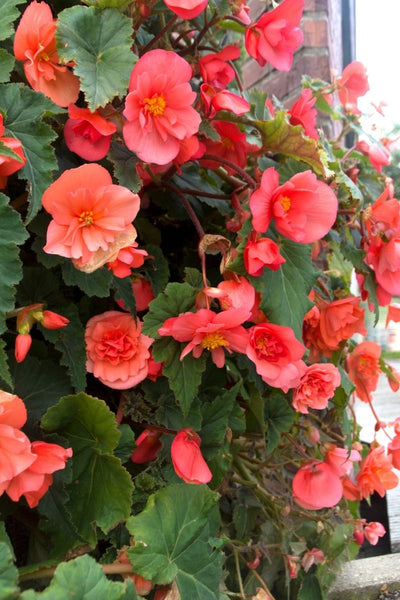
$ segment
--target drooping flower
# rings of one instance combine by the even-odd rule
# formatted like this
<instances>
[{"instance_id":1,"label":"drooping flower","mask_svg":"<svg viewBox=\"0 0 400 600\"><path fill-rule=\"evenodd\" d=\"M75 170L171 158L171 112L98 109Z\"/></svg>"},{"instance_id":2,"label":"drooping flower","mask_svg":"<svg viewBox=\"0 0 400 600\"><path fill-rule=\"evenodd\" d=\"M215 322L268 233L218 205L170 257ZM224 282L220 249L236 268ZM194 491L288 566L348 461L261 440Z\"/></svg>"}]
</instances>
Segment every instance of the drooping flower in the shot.
<instances>
[{"instance_id":1,"label":"drooping flower","mask_svg":"<svg viewBox=\"0 0 400 600\"><path fill-rule=\"evenodd\" d=\"M47 491L53 481L52 473L58 470L64 469L67 459L72 457L72 448L64 448L56 444L52 444L41 441L36 441L32 443L32 451L35 458L31 465L26 469L13 478L7 487L6 492L13 501L18 501L22 495L24 495L30 508L36 507L41 499Z\"/></svg>"},{"instance_id":2,"label":"drooping flower","mask_svg":"<svg viewBox=\"0 0 400 600\"><path fill-rule=\"evenodd\" d=\"M164 0L165 4L170 10L183 19L193 19L200 15L206 8L208 0Z\"/></svg>"},{"instance_id":3,"label":"drooping flower","mask_svg":"<svg viewBox=\"0 0 400 600\"><path fill-rule=\"evenodd\" d=\"M216 53L210 53L202 56L198 62L201 76L204 82L212 86L218 90L223 90L235 77L235 70L228 62L240 58L240 48L236 45L227 45L220 51Z\"/></svg>"},{"instance_id":4,"label":"drooping flower","mask_svg":"<svg viewBox=\"0 0 400 600\"><path fill-rule=\"evenodd\" d=\"M103 264L112 258L107 255L107 251L117 239L119 235L127 237L129 247L133 242L132 237L136 238L136 232L131 223L140 208L140 198L125 187L112 184L111 176L106 169L96 164L85 164L80 167L64 171L60 177L45 191L42 200L43 208L53 216L47 231L47 245L43 248L45 252L74 259L78 267L83 267L91 262L99 250L105 255Z\"/></svg>"},{"instance_id":5,"label":"drooping flower","mask_svg":"<svg viewBox=\"0 0 400 600\"><path fill-rule=\"evenodd\" d=\"M242 97L228 90L216 90L211 86L205 83L200 86L200 92L201 98L205 107L205 112L209 118L213 118L218 111L225 110L231 112L239 116L246 114L250 109L250 103Z\"/></svg>"},{"instance_id":6,"label":"drooping flower","mask_svg":"<svg viewBox=\"0 0 400 600\"><path fill-rule=\"evenodd\" d=\"M217 313L207 309L200 309L195 313L189 312L167 319L164 324L157 332L162 336L171 336L178 342L189 342L183 350L180 356L181 360L192 351L194 358L199 358L205 349L211 351L212 360L217 367L222 368L225 363L225 350L230 354L233 350L243 354L246 350L248 333L241 325L249 316L247 309L240 308L227 310Z\"/></svg>"},{"instance_id":7,"label":"drooping flower","mask_svg":"<svg viewBox=\"0 0 400 600\"><path fill-rule=\"evenodd\" d=\"M61 64L57 53L55 35L57 24L52 15L50 7L47 3L34 0L28 6L24 12L16 30L14 41L14 52L16 59L22 61L26 78L33 89L46 95L57 105L65 107L77 100L79 92L79 80L66 65Z\"/></svg>"},{"instance_id":8,"label":"drooping flower","mask_svg":"<svg viewBox=\"0 0 400 600\"><path fill-rule=\"evenodd\" d=\"M380 537L383 537L386 533L384 526L379 522L368 522L364 528L365 537L371 545L376 545Z\"/></svg>"},{"instance_id":9,"label":"drooping flower","mask_svg":"<svg viewBox=\"0 0 400 600\"><path fill-rule=\"evenodd\" d=\"M212 474L202 455L200 448L201 442L200 436L191 428L185 428L177 433L171 445L171 455L173 464L176 474L180 477L187 483L192 483L197 484L208 483L212 478Z\"/></svg>"},{"instance_id":10,"label":"drooping flower","mask_svg":"<svg viewBox=\"0 0 400 600\"><path fill-rule=\"evenodd\" d=\"M301 379L299 384L293 392L292 404L296 411L307 414L309 408L321 410L327 407L329 399L333 397L335 390L341 383L340 371L332 363L315 363L307 368Z\"/></svg>"},{"instance_id":11,"label":"drooping flower","mask_svg":"<svg viewBox=\"0 0 400 600\"><path fill-rule=\"evenodd\" d=\"M381 352L381 348L377 343L370 341L364 341L357 346L347 358L346 362L346 366L349 378L356 385L355 393L363 402L371 402L371 392L376 390L381 371L379 363Z\"/></svg>"},{"instance_id":12,"label":"drooping flower","mask_svg":"<svg viewBox=\"0 0 400 600\"><path fill-rule=\"evenodd\" d=\"M293 58L293 54L299 47L303 40L303 34L299 26L304 6L304 0L283 0L276 8L263 14L258 21L250 25L246 31L245 42L247 52L262 66L268 63L280 71L289 71L292 65Z\"/></svg>"},{"instance_id":13,"label":"drooping flower","mask_svg":"<svg viewBox=\"0 0 400 600\"><path fill-rule=\"evenodd\" d=\"M360 499L366 498L375 491L383 498L387 490L395 488L399 481L397 475L393 472L392 455L385 455L385 448L382 446L372 447L369 453L364 459L360 465L360 469L356 477L356 498Z\"/></svg>"},{"instance_id":14,"label":"drooping flower","mask_svg":"<svg viewBox=\"0 0 400 600\"><path fill-rule=\"evenodd\" d=\"M302 91L300 98L296 100L288 111L290 116L289 121L291 125L302 125L306 135L313 139L318 139L319 135L316 129L317 111L314 107L316 100L313 96L311 89L307 88Z\"/></svg>"},{"instance_id":15,"label":"drooping flower","mask_svg":"<svg viewBox=\"0 0 400 600\"><path fill-rule=\"evenodd\" d=\"M114 276L121 278L130 277L132 268L137 268L143 265L145 259L148 255L146 250L138 248L138 243L134 242L132 245L121 249L118 253L116 259L107 263L107 268L113 271Z\"/></svg>"},{"instance_id":16,"label":"drooping flower","mask_svg":"<svg viewBox=\"0 0 400 600\"><path fill-rule=\"evenodd\" d=\"M227 310L231 308L240 308L248 310L250 314L249 320L255 320L257 317L260 300L254 288L244 276L235 276L235 278L222 281L217 286L218 290L222 291L223 295L217 297L222 310Z\"/></svg>"},{"instance_id":17,"label":"drooping flower","mask_svg":"<svg viewBox=\"0 0 400 600\"><path fill-rule=\"evenodd\" d=\"M102 116L97 110L93 112L86 108L81 108L71 103L68 107L68 112L69 118L66 122L64 128L64 135L66 144L69 149L85 160L92 161L98 161L105 157L110 147L112 134L117 130L116 125Z\"/></svg>"},{"instance_id":18,"label":"drooping flower","mask_svg":"<svg viewBox=\"0 0 400 600\"><path fill-rule=\"evenodd\" d=\"M361 152L368 157L370 161L372 166L380 173L382 173L382 167L389 165L391 161L390 154L385 148L377 144L372 143L370 144L364 140L358 142L356 148Z\"/></svg>"},{"instance_id":19,"label":"drooping flower","mask_svg":"<svg viewBox=\"0 0 400 600\"><path fill-rule=\"evenodd\" d=\"M280 388L286 393L289 389L297 386L306 369L306 365L301 359L305 350L304 346L296 339L293 331L290 327L286 327L269 323L262 323L253 327L248 330L249 335L249 339L246 351L248 358L254 362L257 372L267 384L273 387Z\"/></svg>"},{"instance_id":20,"label":"drooping flower","mask_svg":"<svg viewBox=\"0 0 400 600\"><path fill-rule=\"evenodd\" d=\"M312 548L312 550L307 549L302 558L301 563L304 570L307 573L313 564L321 564L325 559L323 551L317 548Z\"/></svg>"},{"instance_id":21,"label":"drooping flower","mask_svg":"<svg viewBox=\"0 0 400 600\"><path fill-rule=\"evenodd\" d=\"M147 336L141 333L141 322L135 319L129 314L116 311L108 311L90 318L87 324L85 334L87 361L86 365L87 371L95 376L105 385L114 389L129 389L147 377L148 370L148 362L150 355L149 348L153 340Z\"/></svg>"},{"instance_id":22,"label":"drooping flower","mask_svg":"<svg viewBox=\"0 0 400 600\"><path fill-rule=\"evenodd\" d=\"M353 462L360 461L361 457L360 453L356 450L354 448L349 452L347 448L340 448L333 444L326 444L326 452L324 460L333 470L339 477L349 475L353 468Z\"/></svg>"},{"instance_id":23,"label":"drooping flower","mask_svg":"<svg viewBox=\"0 0 400 600\"><path fill-rule=\"evenodd\" d=\"M21 398L13 394L0 390L0 424L7 425L19 429L23 427L27 419L27 413L25 405Z\"/></svg>"},{"instance_id":24,"label":"drooping flower","mask_svg":"<svg viewBox=\"0 0 400 600\"><path fill-rule=\"evenodd\" d=\"M5 130L3 123L3 116L0 112L0 141L8 148L20 157L21 161L13 157L2 155L0 148L0 190L6 186L8 176L14 173L23 167L26 163L26 159L21 142L16 138L7 137L3 135Z\"/></svg>"},{"instance_id":25,"label":"drooping flower","mask_svg":"<svg viewBox=\"0 0 400 600\"><path fill-rule=\"evenodd\" d=\"M341 500L343 493L343 488L340 478L328 464L322 461L316 460L311 460L302 465L295 475L292 484L293 495L294 499L301 507L312 510L316 510L333 507Z\"/></svg>"},{"instance_id":26,"label":"drooping flower","mask_svg":"<svg viewBox=\"0 0 400 600\"><path fill-rule=\"evenodd\" d=\"M327 234L336 220L338 204L337 197L331 188L323 182L317 180L316 175L310 171L301 172L296 174L285 183L279 187L279 174L272 166L263 173L260 186L250 197L250 207L253 226L256 232L265 233L272 219L274 219L277 231L291 240L301 243L309 243L319 240Z\"/></svg>"},{"instance_id":27,"label":"drooping flower","mask_svg":"<svg viewBox=\"0 0 400 600\"><path fill-rule=\"evenodd\" d=\"M254 241L250 240L245 245L243 258L246 270L249 274L256 277L261 276L265 267L275 271L279 269L281 265L285 263L286 259L279 253L279 247L274 240L264 237Z\"/></svg>"},{"instance_id":28,"label":"drooping flower","mask_svg":"<svg viewBox=\"0 0 400 600\"><path fill-rule=\"evenodd\" d=\"M366 94L369 89L368 79L364 65L358 61L354 61L347 65L343 71L341 77L337 79L338 93L339 99L346 111L356 114L360 114L357 104L358 98Z\"/></svg>"},{"instance_id":29,"label":"drooping flower","mask_svg":"<svg viewBox=\"0 0 400 600\"><path fill-rule=\"evenodd\" d=\"M132 462L139 464L145 463L155 459L162 445L159 439L163 432L145 429L136 440L136 447L131 456Z\"/></svg>"},{"instance_id":30,"label":"drooping flower","mask_svg":"<svg viewBox=\"0 0 400 600\"><path fill-rule=\"evenodd\" d=\"M196 96L189 83L192 73L190 64L174 52L157 49L148 52L141 57L132 71L124 113L127 120L123 129L124 140L128 148L137 154L139 158L145 162L164 165L173 160L179 154L181 141L192 136L197 133L201 120L200 116L192 106Z\"/></svg>"}]
</instances>

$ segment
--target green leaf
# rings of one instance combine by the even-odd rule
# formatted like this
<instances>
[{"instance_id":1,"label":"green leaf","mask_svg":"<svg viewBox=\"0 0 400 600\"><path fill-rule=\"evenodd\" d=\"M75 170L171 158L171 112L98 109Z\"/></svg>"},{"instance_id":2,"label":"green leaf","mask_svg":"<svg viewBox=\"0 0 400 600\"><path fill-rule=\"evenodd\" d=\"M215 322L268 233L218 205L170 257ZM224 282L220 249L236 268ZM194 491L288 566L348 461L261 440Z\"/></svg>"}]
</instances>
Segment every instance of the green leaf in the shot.
<instances>
[{"instance_id":1,"label":"green leaf","mask_svg":"<svg viewBox=\"0 0 400 600\"><path fill-rule=\"evenodd\" d=\"M15 286L22 279L22 270L17 245L21 245L28 237L28 233L22 223L20 216L9 204L9 198L0 192L0 332L2 329L4 316L2 314L14 309Z\"/></svg>"},{"instance_id":2,"label":"green leaf","mask_svg":"<svg viewBox=\"0 0 400 600\"><path fill-rule=\"evenodd\" d=\"M118 428L121 434L121 436L117 446L114 452L114 455L121 460L122 464L123 463L127 462L131 456L135 446L135 441L133 432L130 426L126 424L121 424Z\"/></svg>"},{"instance_id":3,"label":"green leaf","mask_svg":"<svg viewBox=\"0 0 400 600\"><path fill-rule=\"evenodd\" d=\"M96 7L101 9L108 8L118 8L118 9L126 7L127 5L131 3L131 0L83 0L87 5L92 6L96 6Z\"/></svg>"},{"instance_id":4,"label":"green leaf","mask_svg":"<svg viewBox=\"0 0 400 600\"><path fill-rule=\"evenodd\" d=\"M289 431L294 422L296 412L288 405L286 397L280 391L274 391L265 401L264 411L266 423L266 431L267 445L266 452L269 453L274 450L279 441L280 433Z\"/></svg>"},{"instance_id":5,"label":"green leaf","mask_svg":"<svg viewBox=\"0 0 400 600\"><path fill-rule=\"evenodd\" d=\"M164 291L168 283L169 277L170 276L168 263L161 249L157 246L153 244L149 244L145 247L148 253L152 258L145 261L146 272L150 280L155 296Z\"/></svg>"},{"instance_id":6,"label":"green leaf","mask_svg":"<svg viewBox=\"0 0 400 600\"><path fill-rule=\"evenodd\" d=\"M4 83L9 81L10 74L14 67L15 61L14 57L7 51L1 48L0 51L0 83Z\"/></svg>"},{"instance_id":7,"label":"green leaf","mask_svg":"<svg viewBox=\"0 0 400 600\"><path fill-rule=\"evenodd\" d=\"M200 600L219 600L219 582L221 574L221 554L212 549L208 542L209 538L216 535L219 523L216 507L217 495L203 485L193 485L177 484L160 490L149 498L146 508L138 515L129 519L127 523L128 529L135 539L135 545L127 552L136 572L158 584L170 583L175 579L181 599Z\"/></svg>"},{"instance_id":8,"label":"green leaf","mask_svg":"<svg viewBox=\"0 0 400 600\"><path fill-rule=\"evenodd\" d=\"M7 355L5 351L6 344L4 340L0 338L0 379L4 382L11 388L13 387L11 375L8 363L8 359Z\"/></svg>"},{"instance_id":9,"label":"green leaf","mask_svg":"<svg viewBox=\"0 0 400 600\"><path fill-rule=\"evenodd\" d=\"M59 564L49 587L39 594L40 600L67 600L72 597L75 600L122 600L125 586L121 583L108 580L101 567L93 558L88 555L84 555L70 561Z\"/></svg>"},{"instance_id":10,"label":"green leaf","mask_svg":"<svg viewBox=\"0 0 400 600\"><path fill-rule=\"evenodd\" d=\"M159 294L149 305L149 311L144 318L143 333L151 337L158 337L158 329L164 324L165 320L171 317L175 317L182 313L186 312L193 308L197 291L188 284L170 283L166 287L164 292Z\"/></svg>"},{"instance_id":11,"label":"green leaf","mask_svg":"<svg viewBox=\"0 0 400 600\"><path fill-rule=\"evenodd\" d=\"M19 597L18 578L18 572L13 562L13 557L10 549L7 543L1 540L0 545L0 598L3 600L13 600Z\"/></svg>"},{"instance_id":12,"label":"green leaf","mask_svg":"<svg viewBox=\"0 0 400 600\"><path fill-rule=\"evenodd\" d=\"M86 273L75 268L72 261L67 261L62 266L62 272L63 278L66 284L71 286L75 285L77 286L90 297L95 296L99 298L109 297L112 278L112 272L105 267L98 269L92 273Z\"/></svg>"},{"instance_id":13,"label":"green leaf","mask_svg":"<svg viewBox=\"0 0 400 600\"><path fill-rule=\"evenodd\" d=\"M325 600L326 597L323 593L318 578L312 573L309 572L304 575L302 584L299 592L298 599L301 600Z\"/></svg>"},{"instance_id":14,"label":"green leaf","mask_svg":"<svg viewBox=\"0 0 400 600\"><path fill-rule=\"evenodd\" d=\"M181 353L186 344L179 343L169 336L160 340L154 342L152 347L154 360L164 362L163 371L163 375L168 378L170 387L181 407L184 416L187 416L191 404L196 395L201 382L202 375L206 366L206 358L204 353L200 358L194 358L191 353L182 360L180 360Z\"/></svg>"},{"instance_id":15,"label":"green leaf","mask_svg":"<svg viewBox=\"0 0 400 600\"><path fill-rule=\"evenodd\" d=\"M75 6L61 12L58 17L57 37L59 55L62 60L75 62L74 73L80 78L81 88L92 112L100 106L104 106L116 96L124 96L127 90L132 69L137 58L131 50L133 29L131 20L122 14L116 9L108 9L101 11L94 7Z\"/></svg>"},{"instance_id":16,"label":"green leaf","mask_svg":"<svg viewBox=\"0 0 400 600\"><path fill-rule=\"evenodd\" d=\"M41 208L41 199L44 192L52 182L52 171L57 170L57 163L51 143L57 136L50 126L41 121L45 113L57 114L63 111L42 94L34 91L24 85L12 83L5 85L0 85L0 107L6 112L5 125L7 134L20 140L27 160L25 165L18 173L18 177L27 180L30 192L30 201L25 223L29 223Z\"/></svg>"},{"instance_id":17,"label":"green leaf","mask_svg":"<svg viewBox=\"0 0 400 600\"><path fill-rule=\"evenodd\" d=\"M202 452L207 460L212 458L217 454L223 443L226 437L226 430L228 426L229 419L236 405L236 399L241 387L241 382L239 382L229 390L222 395L218 397L211 403L203 404L202 409L203 422L202 423L202 428L199 434L202 440Z\"/></svg>"},{"instance_id":18,"label":"green leaf","mask_svg":"<svg viewBox=\"0 0 400 600\"><path fill-rule=\"evenodd\" d=\"M257 278L251 278L252 283L256 289L261 292L262 300L260 307L272 323L291 327L298 339L302 340L302 324L305 313L311 308L312 304L308 299L308 295L319 275L311 260L311 246L306 244L299 244L286 239L282 239L278 241L280 252L287 261L276 272L266 268L261 276ZM270 238L274 237L269 230L268 234Z\"/></svg>"},{"instance_id":19,"label":"green leaf","mask_svg":"<svg viewBox=\"0 0 400 600\"><path fill-rule=\"evenodd\" d=\"M112 286L115 291L115 300L123 300L125 308L129 310L134 317L136 317L136 304L135 299L132 288L132 282L130 277L121 278L113 276L113 282Z\"/></svg>"},{"instance_id":20,"label":"green leaf","mask_svg":"<svg viewBox=\"0 0 400 600\"><path fill-rule=\"evenodd\" d=\"M67 507L71 514L73 523L81 535L93 546L96 542L95 524L106 533L121 520L126 520L130 513L133 485L128 472L123 468L119 459L112 455L121 435L116 426L115 416L102 400L81 393L74 396L68 396L61 399L57 406L50 408L42 420L42 427L49 432L57 432L67 439L73 450L72 466L73 481L66 489L71 492Z\"/></svg>"},{"instance_id":21,"label":"green leaf","mask_svg":"<svg viewBox=\"0 0 400 600\"><path fill-rule=\"evenodd\" d=\"M137 157L125 146L112 141L108 157L114 165L114 174L120 185L126 187L136 193L142 188L142 181L136 170L136 165L138 161Z\"/></svg>"},{"instance_id":22,"label":"green leaf","mask_svg":"<svg viewBox=\"0 0 400 600\"><path fill-rule=\"evenodd\" d=\"M3 143L0 138L0 156L9 157L10 157L17 160L21 163L23 162L22 158L15 152L10 148ZM1 53L0 55L0 61L1 59Z\"/></svg>"},{"instance_id":23,"label":"green leaf","mask_svg":"<svg viewBox=\"0 0 400 600\"><path fill-rule=\"evenodd\" d=\"M86 356L84 334L84 329L80 319L78 310L76 306L70 304L63 309L63 316L69 318L70 322L66 327L56 330L49 330L42 327L41 329L44 337L53 343L56 349L61 352L60 364L67 367L71 382L73 387L77 392L82 391L86 388Z\"/></svg>"},{"instance_id":24,"label":"green leaf","mask_svg":"<svg viewBox=\"0 0 400 600\"><path fill-rule=\"evenodd\" d=\"M21 4L26 3L26 0L2 0L0 15L0 41L9 38L13 34L14 30L13 23L20 15L20 13L16 6Z\"/></svg>"},{"instance_id":25,"label":"green leaf","mask_svg":"<svg viewBox=\"0 0 400 600\"><path fill-rule=\"evenodd\" d=\"M317 141L305 136L303 127L299 125L294 126L289 124L287 120L287 113L284 111L278 111L275 115L274 119L266 121L255 121L254 124L261 132L264 151L283 154L306 163L311 166L314 171L319 174L327 177L333 174L327 166L327 158L325 152L318 147Z\"/></svg>"}]
</instances>

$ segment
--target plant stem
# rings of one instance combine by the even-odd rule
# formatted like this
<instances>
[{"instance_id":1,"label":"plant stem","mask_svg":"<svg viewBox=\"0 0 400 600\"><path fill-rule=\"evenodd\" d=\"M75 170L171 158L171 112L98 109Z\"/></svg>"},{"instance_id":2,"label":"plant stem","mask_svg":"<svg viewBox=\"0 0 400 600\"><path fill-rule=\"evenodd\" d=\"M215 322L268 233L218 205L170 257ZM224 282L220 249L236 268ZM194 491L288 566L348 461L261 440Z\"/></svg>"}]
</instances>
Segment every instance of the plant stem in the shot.
<instances>
[{"instance_id":1,"label":"plant stem","mask_svg":"<svg viewBox=\"0 0 400 600\"><path fill-rule=\"evenodd\" d=\"M150 50L150 49L166 32L175 22L178 18L178 15L174 15L166 24L154 38L144 47L141 51L143 55Z\"/></svg>"},{"instance_id":2,"label":"plant stem","mask_svg":"<svg viewBox=\"0 0 400 600\"><path fill-rule=\"evenodd\" d=\"M26 581L44 578L50 578L54 576L57 566L51 567L41 568L33 572L20 575L19 580L22 581ZM109 575L114 574L131 574L133 571L132 565L128 564L118 563L113 563L111 564L106 564L100 565L104 573Z\"/></svg>"},{"instance_id":3,"label":"plant stem","mask_svg":"<svg viewBox=\"0 0 400 600\"><path fill-rule=\"evenodd\" d=\"M231 161L220 156L211 154L204 154L202 159L215 161L236 171L246 182L249 186L254 189L257 185L257 182L243 169Z\"/></svg>"},{"instance_id":4,"label":"plant stem","mask_svg":"<svg viewBox=\"0 0 400 600\"><path fill-rule=\"evenodd\" d=\"M233 552L235 563L237 578L240 592L240 596L241 598L245 598L246 597L244 591L242 579L240 571L239 556L239 552L238 554L237 550L233 550Z\"/></svg>"}]
</instances>

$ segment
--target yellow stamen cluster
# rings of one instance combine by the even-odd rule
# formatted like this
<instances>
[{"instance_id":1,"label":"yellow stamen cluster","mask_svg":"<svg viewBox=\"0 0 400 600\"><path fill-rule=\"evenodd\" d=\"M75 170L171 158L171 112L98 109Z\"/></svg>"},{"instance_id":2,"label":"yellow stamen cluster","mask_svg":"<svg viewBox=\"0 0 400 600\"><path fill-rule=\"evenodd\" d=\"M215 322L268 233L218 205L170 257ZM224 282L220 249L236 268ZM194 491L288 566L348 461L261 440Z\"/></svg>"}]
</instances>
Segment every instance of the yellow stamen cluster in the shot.
<instances>
[{"instance_id":1,"label":"yellow stamen cluster","mask_svg":"<svg viewBox=\"0 0 400 600\"><path fill-rule=\"evenodd\" d=\"M93 211L82 211L80 215L79 216L79 222L84 224L84 226L88 226L92 225L94 220Z\"/></svg>"},{"instance_id":2,"label":"yellow stamen cluster","mask_svg":"<svg viewBox=\"0 0 400 600\"><path fill-rule=\"evenodd\" d=\"M291 205L291 201L289 197L285 196L282 196L279 200L280 203L285 212L286 212L290 209Z\"/></svg>"},{"instance_id":3,"label":"yellow stamen cluster","mask_svg":"<svg viewBox=\"0 0 400 600\"><path fill-rule=\"evenodd\" d=\"M166 101L162 95L156 95L151 98L144 98L145 107L145 111L150 112L153 116L160 116L164 113L166 105Z\"/></svg>"},{"instance_id":4,"label":"yellow stamen cluster","mask_svg":"<svg viewBox=\"0 0 400 600\"><path fill-rule=\"evenodd\" d=\"M228 341L224 337L220 330L212 333L207 333L201 342L201 346L206 349L211 351L221 346L225 346L229 345Z\"/></svg>"}]
</instances>

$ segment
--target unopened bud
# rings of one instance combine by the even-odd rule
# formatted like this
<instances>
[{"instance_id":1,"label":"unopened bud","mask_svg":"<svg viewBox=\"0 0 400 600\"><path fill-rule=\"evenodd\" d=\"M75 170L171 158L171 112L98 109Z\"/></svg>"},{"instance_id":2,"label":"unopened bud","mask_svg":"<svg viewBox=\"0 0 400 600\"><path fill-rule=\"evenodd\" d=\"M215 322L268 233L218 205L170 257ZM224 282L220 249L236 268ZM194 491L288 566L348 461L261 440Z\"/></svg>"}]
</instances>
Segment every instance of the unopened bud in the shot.
<instances>
[{"instance_id":1,"label":"unopened bud","mask_svg":"<svg viewBox=\"0 0 400 600\"><path fill-rule=\"evenodd\" d=\"M15 358L18 363L22 362L26 357L32 343L32 337L28 334L23 334L19 333L16 338L15 343Z\"/></svg>"},{"instance_id":2,"label":"unopened bud","mask_svg":"<svg viewBox=\"0 0 400 600\"><path fill-rule=\"evenodd\" d=\"M40 320L42 325L47 329L53 330L58 329L65 327L69 323L69 319L51 311L45 310L42 315L42 318L38 320Z\"/></svg>"},{"instance_id":3,"label":"unopened bud","mask_svg":"<svg viewBox=\"0 0 400 600\"><path fill-rule=\"evenodd\" d=\"M360 546L363 544L365 537L363 532L359 530L355 530L353 534L353 538L356 544Z\"/></svg>"}]
</instances>

